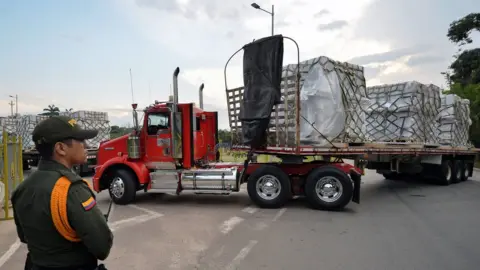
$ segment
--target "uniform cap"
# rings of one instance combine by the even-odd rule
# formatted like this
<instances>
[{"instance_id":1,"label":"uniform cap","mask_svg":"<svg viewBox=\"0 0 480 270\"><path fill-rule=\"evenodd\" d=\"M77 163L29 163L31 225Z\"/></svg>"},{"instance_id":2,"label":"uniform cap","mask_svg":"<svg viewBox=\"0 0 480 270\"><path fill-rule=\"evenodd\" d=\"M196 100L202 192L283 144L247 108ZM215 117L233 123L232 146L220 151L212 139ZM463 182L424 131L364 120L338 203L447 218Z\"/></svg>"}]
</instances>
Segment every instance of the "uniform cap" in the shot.
<instances>
[{"instance_id":1,"label":"uniform cap","mask_svg":"<svg viewBox=\"0 0 480 270\"><path fill-rule=\"evenodd\" d=\"M49 143L55 143L67 139L71 139L84 140L91 139L97 136L98 132L97 130L87 130L83 129L77 124L76 120L65 116L54 116L44 120L37 124L32 133L32 139L36 144Z\"/></svg>"}]
</instances>

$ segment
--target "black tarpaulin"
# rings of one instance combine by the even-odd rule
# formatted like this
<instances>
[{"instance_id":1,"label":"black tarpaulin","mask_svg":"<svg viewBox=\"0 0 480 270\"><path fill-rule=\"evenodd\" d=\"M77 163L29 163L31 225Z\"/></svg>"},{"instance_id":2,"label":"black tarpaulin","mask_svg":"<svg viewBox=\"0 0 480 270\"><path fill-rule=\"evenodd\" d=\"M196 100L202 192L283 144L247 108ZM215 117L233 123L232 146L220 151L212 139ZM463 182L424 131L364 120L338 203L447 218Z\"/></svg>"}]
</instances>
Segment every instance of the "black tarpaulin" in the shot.
<instances>
[{"instance_id":1,"label":"black tarpaulin","mask_svg":"<svg viewBox=\"0 0 480 270\"><path fill-rule=\"evenodd\" d=\"M243 100L241 105L240 118L242 125L243 142L251 147L256 148L262 145L265 141L267 131L273 107L281 102L281 95L280 88L282 72L284 47L283 46L283 35L277 35L257 40L244 46L243 72L244 84Z\"/></svg>"}]
</instances>

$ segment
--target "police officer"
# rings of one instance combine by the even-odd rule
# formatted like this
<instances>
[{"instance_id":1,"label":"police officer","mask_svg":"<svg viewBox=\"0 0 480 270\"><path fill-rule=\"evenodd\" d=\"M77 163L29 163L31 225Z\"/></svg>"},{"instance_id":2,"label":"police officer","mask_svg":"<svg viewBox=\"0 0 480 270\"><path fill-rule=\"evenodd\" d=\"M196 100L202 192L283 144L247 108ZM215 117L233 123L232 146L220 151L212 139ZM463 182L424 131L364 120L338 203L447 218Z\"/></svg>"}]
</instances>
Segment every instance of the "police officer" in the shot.
<instances>
[{"instance_id":1,"label":"police officer","mask_svg":"<svg viewBox=\"0 0 480 270\"><path fill-rule=\"evenodd\" d=\"M87 270L102 269L103 265L98 265L98 260L104 260L108 257L113 241L113 236L105 217L96 205L95 196L88 183L73 172L72 166L86 162L85 140L93 138L99 133L94 130L84 130L79 127L74 119L62 116L54 116L39 123L31 135L41 158L37 169L16 188L11 199L14 211L14 217L19 239L28 246L29 254L27 260L27 265L30 258L33 270Z\"/></svg>"}]
</instances>

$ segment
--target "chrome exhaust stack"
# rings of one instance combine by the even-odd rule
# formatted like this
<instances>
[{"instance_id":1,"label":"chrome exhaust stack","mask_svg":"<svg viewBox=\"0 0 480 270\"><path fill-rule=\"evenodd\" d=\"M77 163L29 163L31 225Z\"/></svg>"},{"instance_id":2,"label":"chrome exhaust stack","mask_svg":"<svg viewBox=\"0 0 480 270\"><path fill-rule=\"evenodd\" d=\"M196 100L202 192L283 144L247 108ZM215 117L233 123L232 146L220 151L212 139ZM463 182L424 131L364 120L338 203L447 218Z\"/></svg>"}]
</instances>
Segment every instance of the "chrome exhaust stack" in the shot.
<instances>
[{"instance_id":1,"label":"chrome exhaust stack","mask_svg":"<svg viewBox=\"0 0 480 270\"><path fill-rule=\"evenodd\" d=\"M203 94L204 84L202 83L199 88L199 105L200 109L204 110L203 109Z\"/></svg>"}]
</instances>

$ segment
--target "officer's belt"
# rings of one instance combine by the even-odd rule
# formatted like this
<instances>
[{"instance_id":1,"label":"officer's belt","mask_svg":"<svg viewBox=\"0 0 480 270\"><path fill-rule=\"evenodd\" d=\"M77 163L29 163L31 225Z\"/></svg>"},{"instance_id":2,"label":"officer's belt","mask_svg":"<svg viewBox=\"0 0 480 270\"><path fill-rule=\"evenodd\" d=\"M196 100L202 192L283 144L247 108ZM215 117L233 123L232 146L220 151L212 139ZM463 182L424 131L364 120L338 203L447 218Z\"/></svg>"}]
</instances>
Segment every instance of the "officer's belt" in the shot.
<instances>
[{"instance_id":1,"label":"officer's belt","mask_svg":"<svg viewBox=\"0 0 480 270\"><path fill-rule=\"evenodd\" d=\"M56 182L52 191L50 203L50 207L52 215L52 219L55 227L58 232L66 239L72 242L80 242L81 240L77 235L74 229L70 225L68 219L67 204L69 188L70 188L71 182L66 176L61 176ZM90 184L86 180L82 180L88 185L91 188Z\"/></svg>"}]
</instances>

